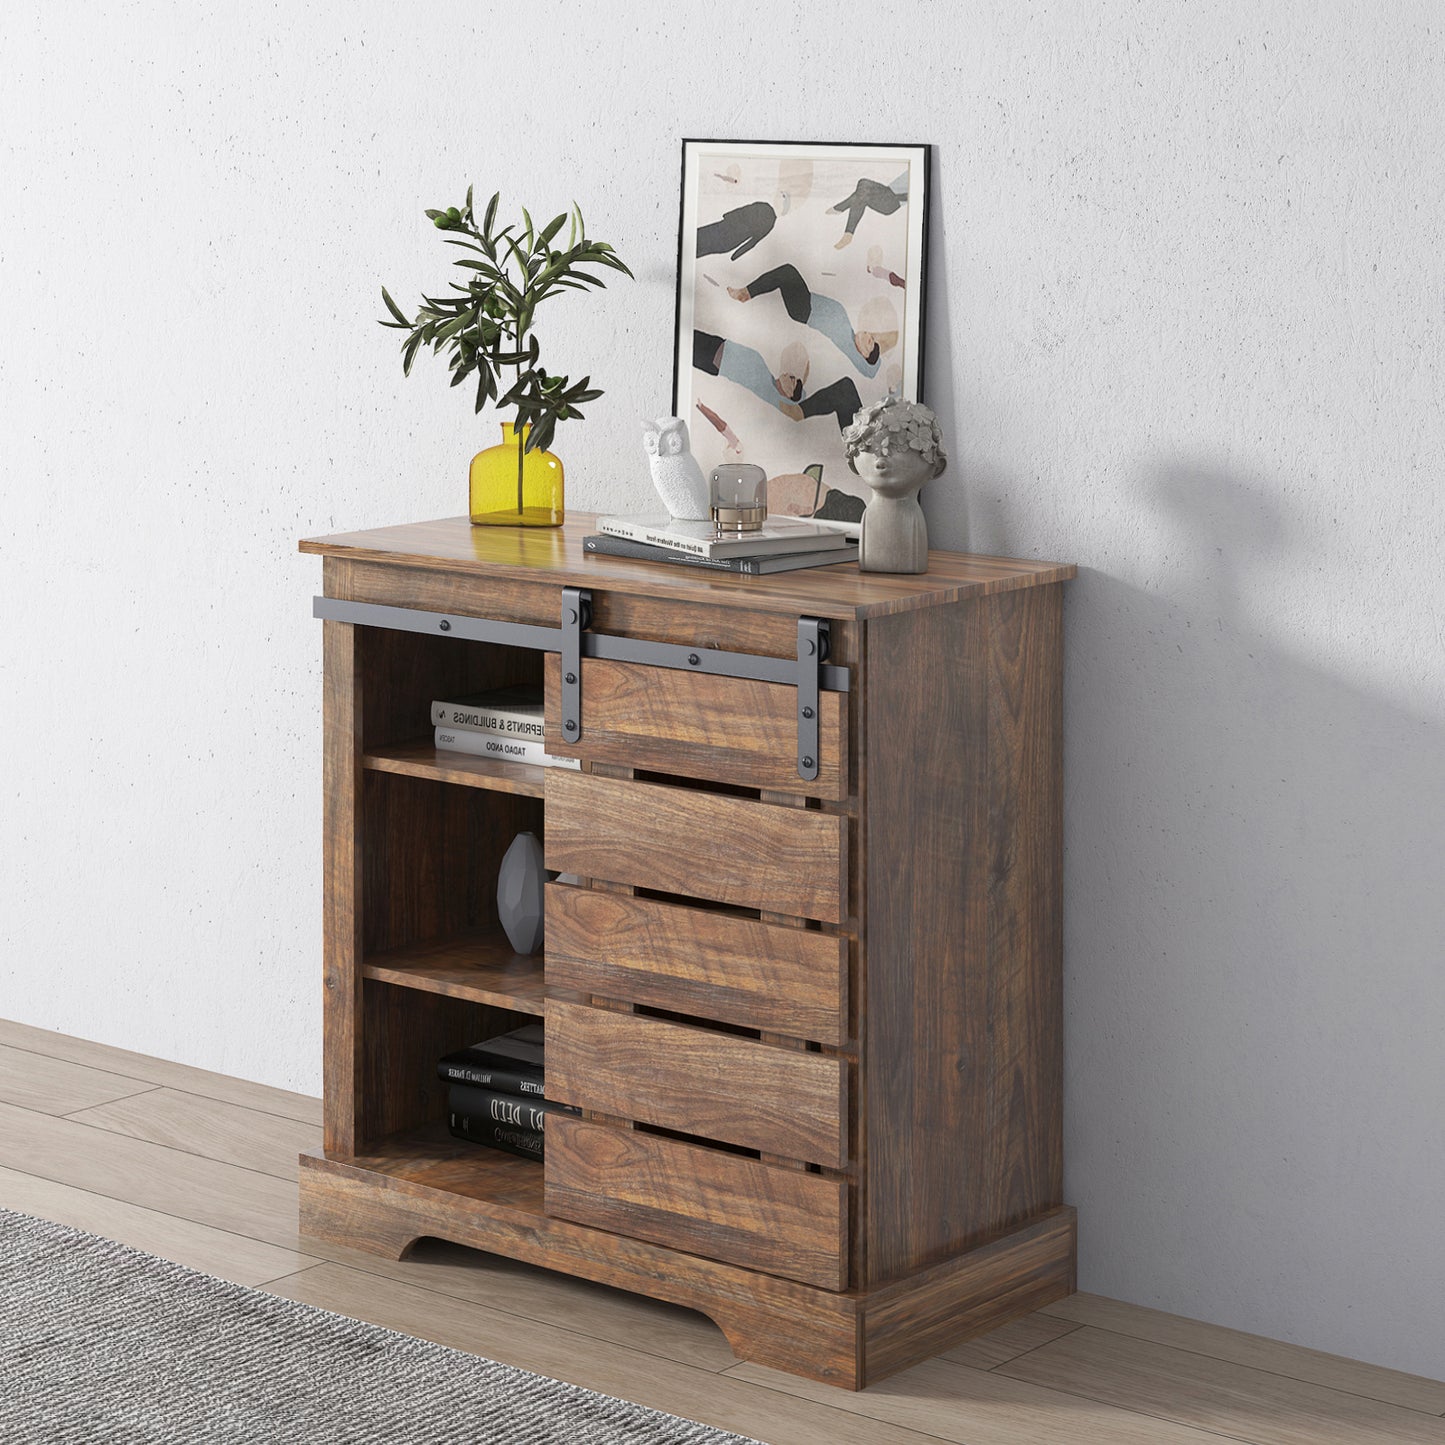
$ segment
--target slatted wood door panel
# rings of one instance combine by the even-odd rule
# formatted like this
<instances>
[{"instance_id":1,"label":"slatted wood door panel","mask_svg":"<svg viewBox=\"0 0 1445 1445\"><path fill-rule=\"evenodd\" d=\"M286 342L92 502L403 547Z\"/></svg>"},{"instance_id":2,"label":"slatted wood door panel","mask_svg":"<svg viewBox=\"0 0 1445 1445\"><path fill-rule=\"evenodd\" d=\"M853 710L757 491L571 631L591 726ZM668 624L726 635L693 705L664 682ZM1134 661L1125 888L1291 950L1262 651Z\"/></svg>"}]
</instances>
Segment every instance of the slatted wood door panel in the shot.
<instances>
[{"instance_id":1,"label":"slatted wood door panel","mask_svg":"<svg viewBox=\"0 0 1445 1445\"><path fill-rule=\"evenodd\" d=\"M553 883L547 887L545 956L548 985L834 1045L845 1043L848 1029L848 940L840 935L776 925L723 912Z\"/></svg>"},{"instance_id":2,"label":"slatted wood door panel","mask_svg":"<svg viewBox=\"0 0 1445 1445\"><path fill-rule=\"evenodd\" d=\"M691 673L603 659L582 660L583 734L574 742L565 741L560 724L560 658L549 656L546 663L546 724L549 749L555 753L667 773L834 800L846 798L849 792L847 694L824 691L819 698L818 778L806 781L797 772L797 690L783 684Z\"/></svg>"},{"instance_id":3,"label":"slatted wood door panel","mask_svg":"<svg viewBox=\"0 0 1445 1445\"><path fill-rule=\"evenodd\" d=\"M759 1161L637 1131L631 1131L556 1114L548 1120L545 1171L545 1206L548 1214L837 1291L847 1287L847 1183L816 1174L770 1166Z\"/></svg>"},{"instance_id":4,"label":"slatted wood door panel","mask_svg":"<svg viewBox=\"0 0 1445 1445\"><path fill-rule=\"evenodd\" d=\"M837 924L847 917L848 838L846 817L682 788L620 780L551 769L546 780L546 866L550 870Z\"/></svg>"},{"instance_id":5,"label":"slatted wood door panel","mask_svg":"<svg viewBox=\"0 0 1445 1445\"><path fill-rule=\"evenodd\" d=\"M841 1167L848 1162L847 1099L849 1064L839 1057L789 1048L731 1034L551 998L546 1005L548 1098L612 1116L820 1165Z\"/></svg>"}]
</instances>

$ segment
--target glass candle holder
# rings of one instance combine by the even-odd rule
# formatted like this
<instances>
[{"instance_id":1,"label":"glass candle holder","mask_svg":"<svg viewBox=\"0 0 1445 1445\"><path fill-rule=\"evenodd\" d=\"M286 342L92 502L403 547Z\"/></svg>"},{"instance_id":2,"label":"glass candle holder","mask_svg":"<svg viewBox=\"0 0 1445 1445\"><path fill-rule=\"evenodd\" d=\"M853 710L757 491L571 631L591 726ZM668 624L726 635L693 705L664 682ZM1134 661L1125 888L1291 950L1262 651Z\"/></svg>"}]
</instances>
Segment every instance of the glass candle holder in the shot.
<instances>
[{"instance_id":1,"label":"glass candle holder","mask_svg":"<svg viewBox=\"0 0 1445 1445\"><path fill-rule=\"evenodd\" d=\"M757 465L744 463L723 463L712 470L709 483L711 517L718 532L747 532L761 530L767 516L767 477L763 469Z\"/></svg>"}]
</instances>

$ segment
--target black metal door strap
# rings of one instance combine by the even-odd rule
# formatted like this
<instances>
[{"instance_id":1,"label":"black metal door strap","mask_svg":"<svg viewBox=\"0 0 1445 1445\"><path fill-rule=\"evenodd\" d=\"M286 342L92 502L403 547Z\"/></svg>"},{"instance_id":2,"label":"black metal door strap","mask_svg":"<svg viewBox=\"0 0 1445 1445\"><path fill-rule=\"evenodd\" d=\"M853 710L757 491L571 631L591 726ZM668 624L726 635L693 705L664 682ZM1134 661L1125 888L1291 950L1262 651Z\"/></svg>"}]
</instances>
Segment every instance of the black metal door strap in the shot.
<instances>
[{"instance_id":1,"label":"black metal door strap","mask_svg":"<svg viewBox=\"0 0 1445 1445\"><path fill-rule=\"evenodd\" d=\"M562 716L564 735L569 744L581 737L584 724L581 689L583 658L597 658L713 675L776 683L797 688L799 776L810 781L818 776L819 736L819 691L848 692L850 685L848 668L828 664L829 623L825 619L799 618L797 658L789 659L628 638L590 631L591 593L583 588L565 587L559 628L322 597L313 598L313 616L326 620L559 653L562 677Z\"/></svg>"}]
</instances>

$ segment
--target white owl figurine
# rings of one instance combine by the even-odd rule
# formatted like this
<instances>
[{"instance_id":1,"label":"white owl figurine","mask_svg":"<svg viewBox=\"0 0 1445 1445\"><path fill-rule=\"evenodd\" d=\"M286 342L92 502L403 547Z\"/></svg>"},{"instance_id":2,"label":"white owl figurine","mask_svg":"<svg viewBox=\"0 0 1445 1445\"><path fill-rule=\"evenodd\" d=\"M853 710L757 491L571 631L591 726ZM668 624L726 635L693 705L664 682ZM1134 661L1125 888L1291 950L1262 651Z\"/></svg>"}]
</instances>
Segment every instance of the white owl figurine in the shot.
<instances>
[{"instance_id":1,"label":"white owl figurine","mask_svg":"<svg viewBox=\"0 0 1445 1445\"><path fill-rule=\"evenodd\" d=\"M655 422L644 420L644 448L648 457L652 482L672 518L679 520L707 521L710 516L709 485L697 461L690 452L690 441L686 421L670 416Z\"/></svg>"}]
</instances>

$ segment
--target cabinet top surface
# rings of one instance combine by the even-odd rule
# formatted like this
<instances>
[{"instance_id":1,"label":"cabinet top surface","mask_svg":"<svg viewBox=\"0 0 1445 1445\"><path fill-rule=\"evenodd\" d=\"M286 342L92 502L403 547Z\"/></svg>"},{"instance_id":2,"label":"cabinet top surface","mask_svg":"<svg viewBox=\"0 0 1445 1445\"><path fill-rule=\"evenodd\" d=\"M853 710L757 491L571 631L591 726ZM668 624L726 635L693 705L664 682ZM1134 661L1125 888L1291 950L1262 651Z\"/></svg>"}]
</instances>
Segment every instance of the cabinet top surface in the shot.
<instances>
[{"instance_id":1,"label":"cabinet top surface","mask_svg":"<svg viewBox=\"0 0 1445 1445\"><path fill-rule=\"evenodd\" d=\"M863 574L854 563L761 576L749 576L662 562L638 561L584 552L581 539L597 530L594 514L572 513L562 528L475 526L464 516L305 539L298 544L302 552L355 560L374 561L489 577L539 581L763 611L816 614L833 618L865 618L933 606L1001 591L1065 581L1076 575L1074 565L931 550L926 575Z\"/></svg>"}]
</instances>

